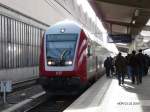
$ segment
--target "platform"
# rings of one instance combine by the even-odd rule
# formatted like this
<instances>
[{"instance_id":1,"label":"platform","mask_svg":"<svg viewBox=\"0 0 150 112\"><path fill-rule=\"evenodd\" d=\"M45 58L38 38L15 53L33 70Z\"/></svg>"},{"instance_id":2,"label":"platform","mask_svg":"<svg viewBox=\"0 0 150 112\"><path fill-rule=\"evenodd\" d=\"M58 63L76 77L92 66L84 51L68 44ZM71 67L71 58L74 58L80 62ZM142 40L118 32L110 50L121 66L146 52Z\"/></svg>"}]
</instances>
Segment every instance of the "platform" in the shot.
<instances>
[{"instance_id":1,"label":"platform","mask_svg":"<svg viewBox=\"0 0 150 112\"><path fill-rule=\"evenodd\" d=\"M132 82L128 79L125 79L125 84L121 86L118 85L118 81L116 78L110 79L105 78L105 76L103 77L99 80L90 88L81 96L71 105L63 112L150 112L150 75L143 77L143 83L139 85L133 84L130 83Z\"/></svg>"}]
</instances>

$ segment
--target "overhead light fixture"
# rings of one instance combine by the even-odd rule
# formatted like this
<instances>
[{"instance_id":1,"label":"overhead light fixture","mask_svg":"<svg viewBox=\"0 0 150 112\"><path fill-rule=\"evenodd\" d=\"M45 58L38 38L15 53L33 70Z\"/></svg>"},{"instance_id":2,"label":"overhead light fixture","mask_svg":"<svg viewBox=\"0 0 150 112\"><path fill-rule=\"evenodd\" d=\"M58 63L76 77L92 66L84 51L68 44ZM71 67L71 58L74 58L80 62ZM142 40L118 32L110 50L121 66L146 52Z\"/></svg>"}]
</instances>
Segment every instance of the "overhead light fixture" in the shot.
<instances>
[{"instance_id":1,"label":"overhead light fixture","mask_svg":"<svg viewBox=\"0 0 150 112\"><path fill-rule=\"evenodd\" d=\"M150 18L146 24L146 26L150 26Z\"/></svg>"},{"instance_id":2,"label":"overhead light fixture","mask_svg":"<svg viewBox=\"0 0 150 112\"><path fill-rule=\"evenodd\" d=\"M127 43L116 43L116 45L127 46Z\"/></svg>"},{"instance_id":3,"label":"overhead light fixture","mask_svg":"<svg viewBox=\"0 0 150 112\"><path fill-rule=\"evenodd\" d=\"M150 36L150 31L148 31L142 30L140 34L143 36Z\"/></svg>"},{"instance_id":4,"label":"overhead light fixture","mask_svg":"<svg viewBox=\"0 0 150 112\"><path fill-rule=\"evenodd\" d=\"M146 43L150 41L150 39L145 39L144 37L143 42L145 42Z\"/></svg>"},{"instance_id":5,"label":"overhead light fixture","mask_svg":"<svg viewBox=\"0 0 150 112\"><path fill-rule=\"evenodd\" d=\"M133 19L132 24L135 24L135 20L134 21Z\"/></svg>"}]
</instances>

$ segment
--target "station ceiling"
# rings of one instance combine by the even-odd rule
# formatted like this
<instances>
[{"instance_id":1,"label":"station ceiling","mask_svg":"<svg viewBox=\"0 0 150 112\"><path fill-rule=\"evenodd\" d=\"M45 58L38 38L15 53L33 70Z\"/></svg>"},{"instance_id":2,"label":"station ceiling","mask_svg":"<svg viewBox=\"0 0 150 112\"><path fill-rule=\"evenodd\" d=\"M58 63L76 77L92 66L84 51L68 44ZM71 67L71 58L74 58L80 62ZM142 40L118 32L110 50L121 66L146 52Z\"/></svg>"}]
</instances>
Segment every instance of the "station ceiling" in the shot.
<instances>
[{"instance_id":1,"label":"station ceiling","mask_svg":"<svg viewBox=\"0 0 150 112\"><path fill-rule=\"evenodd\" d=\"M142 29L150 30L150 28L146 26L145 25L150 17L150 0L88 0L91 5L96 13L96 15L100 18L103 23L103 24L107 30L110 34L128 34L135 35L139 34Z\"/></svg>"}]
</instances>

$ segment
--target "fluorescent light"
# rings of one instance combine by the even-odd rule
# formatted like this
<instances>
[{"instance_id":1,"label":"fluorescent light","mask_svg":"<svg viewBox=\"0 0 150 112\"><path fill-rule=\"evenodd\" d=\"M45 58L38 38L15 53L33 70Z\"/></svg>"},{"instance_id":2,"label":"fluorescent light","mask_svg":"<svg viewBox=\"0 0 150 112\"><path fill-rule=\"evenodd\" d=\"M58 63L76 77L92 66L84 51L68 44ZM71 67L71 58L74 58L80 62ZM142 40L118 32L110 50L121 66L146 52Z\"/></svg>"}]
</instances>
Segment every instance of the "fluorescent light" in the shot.
<instances>
[{"instance_id":1,"label":"fluorescent light","mask_svg":"<svg viewBox=\"0 0 150 112\"><path fill-rule=\"evenodd\" d=\"M132 23L135 24L135 20L133 20Z\"/></svg>"},{"instance_id":2,"label":"fluorescent light","mask_svg":"<svg viewBox=\"0 0 150 112\"><path fill-rule=\"evenodd\" d=\"M116 45L120 45L125 46L128 44L124 43L116 43Z\"/></svg>"},{"instance_id":3,"label":"fluorescent light","mask_svg":"<svg viewBox=\"0 0 150 112\"><path fill-rule=\"evenodd\" d=\"M143 39L143 43L144 41L145 43L149 41L150 41L150 39Z\"/></svg>"},{"instance_id":4,"label":"fluorescent light","mask_svg":"<svg viewBox=\"0 0 150 112\"><path fill-rule=\"evenodd\" d=\"M148 26L150 26L150 18L146 24Z\"/></svg>"},{"instance_id":5,"label":"fluorescent light","mask_svg":"<svg viewBox=\"0 0 150 112\"><path fill-rule=\"evenodd\" d=\"M150 31L148 31L142 30L140 34L143 36L150 36Z\"/></svg>"}]
</instances>

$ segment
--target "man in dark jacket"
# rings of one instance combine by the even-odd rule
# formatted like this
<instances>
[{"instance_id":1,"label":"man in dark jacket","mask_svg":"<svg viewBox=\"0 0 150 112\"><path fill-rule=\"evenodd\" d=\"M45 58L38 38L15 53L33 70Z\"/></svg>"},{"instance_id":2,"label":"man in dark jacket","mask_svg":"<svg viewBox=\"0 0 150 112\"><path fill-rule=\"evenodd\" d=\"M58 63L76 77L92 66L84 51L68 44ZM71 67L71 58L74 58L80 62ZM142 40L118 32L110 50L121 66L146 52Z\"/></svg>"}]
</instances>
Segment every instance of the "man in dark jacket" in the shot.
<instances>
[{"instance_id":1,"label":"man in dark jacket","mask_svg":"<svg viewBox=\"0 0 150 112\"><path fill-rule=\"evenodd\" d=\"M110 58L111 69L110 67L111 71L110 69L111 72L112 77L113 76L114 70L114 60L110 55L109 60Z\"/></svg>"},{"instance_id":2,"label":"man in dark jacket","mask_svg":"<svg viewBox=\"0 0 150 112\"><path fill-rule=\"evenodd\" d=\"M148 70L150 65L150 58L147 54L143 55L145 56L145 63L146 61L144 69L144 75L147 75L148 74Z\"/></svg>"},{"instance_id":3,"label":"man in dark jacket","mask_svg":"<svg viewBox=\"0 0 150 112\"><path fill-rule=\"evenodd\" d=\"M142 53L142 49L140 49L138 55L137 53L136 57L138 61L138 67L137 65L138 69L137 68L138 72L137 70L138 74L137 73L138 76L137 77L139 81L139 83L142 83L142 78L144 74L144 68L146 64L145 57Z\"/></svg>"},{"instance_id":4,"label":"man in dark jacket","mask_svg":"<svg viewBox=\"0 0 150 112\"><path fill-rule=\"evenodd\" d=\"M138 61L136 55L136 51L133 50L130 58L129 63L131 67L132 71L131 70L132 84L136 83L135 82L135 78L137 82L138 85L139 82L138 77L137 73L138 75L137 70L138 72Z\"/></svg>"},{"instance_id":5,"label":"man in dark jacket","mask_svg":"<svg viewBox=\"0 0 150 112\"><path fill-rule=\"evenodd\" d=\"M131 74L132 70L131 66L129 62L130 60L131 54L127 54L126 58L125 56L127 63L127 73L129 80L131 78Z\"/></svg>"},{"instance_id":6,"label":"man in dark jacket","mask_svg":"<svg viewBox=\"0 0 150 112\"><path fill-rule=\"evenodd\" d=\"M122 53L119 53L116 58L115 62L116 70L116 74L118 75L118 79L119 85L122 84L124 84L124 80L126 69L126 59L120 54Z\"/></svg>"}]
</instances>

